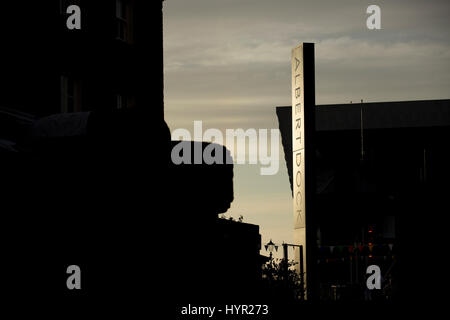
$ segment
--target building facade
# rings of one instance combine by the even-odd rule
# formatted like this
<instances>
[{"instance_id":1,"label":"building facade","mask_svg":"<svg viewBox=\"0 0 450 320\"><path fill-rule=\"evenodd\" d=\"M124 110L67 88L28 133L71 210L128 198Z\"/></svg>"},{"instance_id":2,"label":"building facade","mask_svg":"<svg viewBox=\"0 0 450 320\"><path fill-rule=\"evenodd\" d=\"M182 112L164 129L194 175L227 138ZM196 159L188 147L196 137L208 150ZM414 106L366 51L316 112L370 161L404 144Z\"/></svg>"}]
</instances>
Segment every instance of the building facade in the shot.
<instances>
[{"instance_id":1,"label":"building facade","mask_svg":"<svg viewBox=\"0 0 450 320\"><path fill-rule=\"evenodd\" d=\"M230 153L223 147L224 164L174 165L171 160L171 149L178 141L172 141L163 113L163 74L162 1L132 0L89 1L84 0L63 1L9 1L1 9L10 14L1 19L5 45L2 49L0 84L0 166L2 174L4 223L9 229L0 235L5 246L2 274L9 275L2 288L12 300L21 295L34 300L57 301L58 305L68 307L72 304L83 310L103 304L133 307L145 312L155 308L172 313L179 304L241 296L254 288L260 240L257 226L229 224L218 220L218 215L227 211L233 200L233 166L229 161ZM74 264L80 267L82 274L82 290L67 290L67 267ZM67 23L74 11L66 10L75 4L80 10L79 28L69 28ZM24 275L31 266L37 276L32 285ZM209 143L189 142L195 148L205 148ZM251 278L242 276L254 271Z\"/></svg>"},{"instance_id":2,"label":"building facade","mask_svg":"<svg viewBox=\"0 0 450 320\"><path fill-rule=\"evenodd\" d=\"M387 102L338 105L320 105L315 108L316 128L314 139L316 186L314 208L314 226L316 238L309 243L315 247L315 258L308 266L315 269L314 290L316 298L335 300L368 300L372 299L391 300L402 299L413 294L414 288L429 289L434 282L433 269L437 265L431 256L439 257L435 239L443 239L439 221L445 207L445 194L448 190L449 169L447 164L450 160L446 146L447 139L450 135L450 100L428 100L422 101ZM285 154L290 154L290 107L277 107L277 111ZM374 264L381 266L383 289L372 291L366 289L367 267ZM420 285L410 280L415 272L421 273ZM286 162L292 186L292 163L286 156ZM423 261L422 256L430 257Z\"/></svg>"},{"instance_id":3,"label":"building facade","mask_svg":"<svg viewBox=\"0 0 450 320\"><path fill-rule=\"evenodd\" d=\"M163 64L162 31L162 1L116 0L97 1L75 0L53 0L44 2L28 1L18 1L5 4L4 12L9 12L2 22L6 44L3 48L5 67L0 78L3 90L0 100L1 106L26 112L39 116L65 112L77 112L104 109L115 109L137 106L147 109L154 118L163 118ZM79 28L69 28L73 13L70 8L74 4L80 9Z\"/></svg>"}]
</instances>

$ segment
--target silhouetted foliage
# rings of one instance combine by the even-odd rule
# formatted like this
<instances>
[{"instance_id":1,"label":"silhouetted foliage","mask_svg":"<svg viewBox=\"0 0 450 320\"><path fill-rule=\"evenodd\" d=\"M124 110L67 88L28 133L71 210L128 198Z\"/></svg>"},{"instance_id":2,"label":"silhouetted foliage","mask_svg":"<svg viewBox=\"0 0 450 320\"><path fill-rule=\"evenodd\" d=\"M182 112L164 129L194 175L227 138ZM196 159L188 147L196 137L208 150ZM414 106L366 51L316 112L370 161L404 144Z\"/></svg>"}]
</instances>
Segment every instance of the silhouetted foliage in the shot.
<instances>
[{"instance_id":1,"label":"silhouetted foliage","mask_svg":"<svg viewBox=\"0 0 450 320\"><path fill-rule=\"evenodd\" d=\"M231 216L228 217L224 214L222 214L218 217L221 219L229 220L230 221L243 222L244 218L243 215L241 215L236 219Z\"/></svg>"},{"instance_id":2,"label":"silhouetted foliage","mask_svg":"<svg viewBox=\"0 0 450 320\"><path fill-rule=\"evenodd\" d=\"M263 265L262 272L263 283L274 298L288 300L299 300L301 290L299 274L295 270L295 266L299 263L292 260L288 261L286 266L284 259L280 259L272 259Z\"/></svg>"}]
</instances>

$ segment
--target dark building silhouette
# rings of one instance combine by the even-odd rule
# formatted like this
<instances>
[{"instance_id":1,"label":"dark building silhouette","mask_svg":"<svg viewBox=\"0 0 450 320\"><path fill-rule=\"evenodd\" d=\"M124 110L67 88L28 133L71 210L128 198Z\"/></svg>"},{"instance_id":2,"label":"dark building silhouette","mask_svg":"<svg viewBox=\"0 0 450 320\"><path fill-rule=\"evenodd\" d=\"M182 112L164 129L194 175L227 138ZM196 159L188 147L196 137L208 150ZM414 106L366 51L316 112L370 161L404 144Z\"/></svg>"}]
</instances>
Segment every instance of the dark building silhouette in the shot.
<instances>
[{"instance_id":1,"label":"dark building silhouette","mask_svg":"<svg viewBox=\"0 0 450 320\"><path fill-rule=\"evenodd\" d=\"M162 31L162 1L111 0L107 1L63 0L53 0L44 2L28 1L18 1L14 4L6 4L4 10L5 16L2 22L5 44L2 57L4 71L1 76L2 90L1 105L31 113L40 116L64 112L76 112L100 109L123 108L131 106L144 106L154 118L163 119L163 64ZM66 13L67 6L77 4L81 10L81 29L68 29L66 22L70 15Z\"/></svg>"},{"instance_id":2,"label":"dark building silhouette","mask_svg":"<svg viewBox=\"0 0 450 320\"><path fill-rule=\"evenodd\" d=\"M96 1L74 0L70 1L25 1L9 2L1 9L7 14L1 21L5 44L2 48L0 84L0 147L2 178L2 225L8 228L0 236L5 249L2 254L2 273L6 279L1 289L11 301L23 301L27 304L53 301L62 307L79 310L94 306L113 314L114 306L149 312L149 308L157 308L174 316L179 304L209 300L214 303L231 297L238 299L255 292L260 237L257 226L230 223L218 219L218 214L226 212L233 200L233 164L173 165L171 159L171 149L179 141L171 141L169 128L164 120L163 99L162 1L126 0ZM73 3L81 7L81 30L69 30L66 26L67 15L64 10ZM66 268L74 264L80 266L82 273L82 290L68 290ZM203 150L209 143L184 142ZM230 157L229 151L220 145L225 160ZM27 276L31 269L34 275L32 280Z\"/></svg>"},{"instance_id":3,"label":"dark building silhouette","mask_svg":"<svg viewBox=\"0 0 450 320\"><path fill-rule=\"evenodd\" d=\"M238 268L239 283L251 282L255 287L261 279L261 264L263 260L260 256L261 242L261 237L259 233L259 226L252 224L237 221L233 221L226 219L218 219L218 234L223 238L219 243L218 251L225 257L228 257L223 261L228 265L223 267L223 272L228 272L234 268ZM230 272L235 276L234 272Z\"/></svg>"},{"instance_id":4,"label":"dark building silhouette","mask_svg":"<svg viewBox=\"0 0 450 320\"><path fill-rule=\"evenodd\" d=\"M386 299L423 302L438 298L437 284L441 281L439 271L442 257L438 249L444 238L442 214L449 208L446 200L450 175L449 165L450 159L447 149L447 141L450 136L450 100L428 100L422 101L384 102L337 105L320 105L316 107L315 158L316 193L314 207L314 227L317 234L314 244L315 253L309 267L315 270L314 288L315 298L338 300ZM285 154L291 155L291 107L276 107ZM375 264L381 266L384 290L368 293L365 282L367 265ZM292 187L292 160L288 155L286 162Z\"/></svg>"}]
</instances>

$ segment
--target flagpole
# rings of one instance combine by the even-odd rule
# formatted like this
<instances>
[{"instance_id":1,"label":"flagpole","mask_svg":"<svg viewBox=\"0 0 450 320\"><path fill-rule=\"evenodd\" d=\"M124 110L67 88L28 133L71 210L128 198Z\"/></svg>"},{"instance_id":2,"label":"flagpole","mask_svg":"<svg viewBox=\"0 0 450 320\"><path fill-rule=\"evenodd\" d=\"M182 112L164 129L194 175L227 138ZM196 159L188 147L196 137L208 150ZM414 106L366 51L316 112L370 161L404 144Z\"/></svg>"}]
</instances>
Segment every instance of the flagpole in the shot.
<instances>
[{"instance_id":1,"label":"flagpole","mask_svg":"<svg viewBox=\"0 0 450 320\"><path fill-rule=\"evenodd\" d=\"M363 101L361 98L360 115L360 120L361 138L361 161L365 160L364 159L364 136L363 129L364 131L363 116Z\"/></svg>"}]
</instances>

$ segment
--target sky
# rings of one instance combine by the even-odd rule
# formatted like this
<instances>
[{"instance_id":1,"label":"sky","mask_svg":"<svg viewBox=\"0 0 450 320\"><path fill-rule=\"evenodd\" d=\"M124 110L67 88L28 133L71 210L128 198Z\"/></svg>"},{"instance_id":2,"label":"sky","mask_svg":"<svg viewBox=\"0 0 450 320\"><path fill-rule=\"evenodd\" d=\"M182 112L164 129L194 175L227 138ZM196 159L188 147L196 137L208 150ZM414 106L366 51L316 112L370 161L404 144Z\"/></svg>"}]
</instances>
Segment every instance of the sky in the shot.
<instances>
[{"instance_id":1,"label":"sky","mask_svg":"<svg viewBox=\"0 0 450 320\"><path fill-rule=\"evenodd\" d=\"M186 128L193 133L193 121L202 120L204 129L215 128L221 130L243 128L267 129L278 128L275 106L291 105L291 70L290 61L291 49L303 42L315 42L316 104L346 103L363 100L367 102L442 99L450 99L450 0L391 0L387 1L339 0L164 0L164 15L165 119L171 129ZM263 245L271 239L276 243L293 242L293 226L292 199L283 152L280 142L278 174L269 176L260 176L260 165L234 165L234 200L226 215L236 218L242 215L245 222L259 224ZM367 7L373 3L381 8L381 30L369 30L366 25Z\"/></svg>"}]
</instances>

